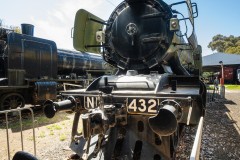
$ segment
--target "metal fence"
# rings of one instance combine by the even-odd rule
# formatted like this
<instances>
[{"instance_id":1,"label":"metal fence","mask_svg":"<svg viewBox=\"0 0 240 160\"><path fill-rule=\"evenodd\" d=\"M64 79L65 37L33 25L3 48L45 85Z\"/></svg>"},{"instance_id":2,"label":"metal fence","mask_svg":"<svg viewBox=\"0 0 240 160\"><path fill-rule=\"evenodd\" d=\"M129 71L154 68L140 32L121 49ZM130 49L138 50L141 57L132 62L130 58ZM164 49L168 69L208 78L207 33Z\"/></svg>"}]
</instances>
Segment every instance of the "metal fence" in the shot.
<instances>
[{"instance_id":1,"label":"metal fence","mask_svg":"<svg viewBox=\"0 0 240 160\"><path fill-rule=\"evenodd\" d=\"M213 89L208 89L207 92L207 103L212 104L210 103L216 102L224 98L221 96L221 93L219 89L215 88Z\"/></svg>"},{"instance_id":2,"label":"metal fence","mask_svg":"<svg viewBox=\"0 0 240 160\"><path fill-rule=\"evenodd\" d=\"M35 132L35 126L34 115L33 110L29 107L24 107L26 108L21 108L9 110L0 111L0 116L2 115L4 116L0 118L3 118L3 125L5 123L6 134L7 142L7 153L8 160L12 159L11 158L11 154L10 152L11 146L10 146L9 129L9 117L15 115L19 115L15 117L18 117L19 119L18 118L20 129L20 133L19 133L21 137L20 144L21 142L21 150L24 151L23 130L22 113L23 111L28 110L30 111L31 115L32 128L33 144L34 154L36 157L36 149ZM18 141L18 139L14 139L17 141ZM4 144L0 145L3 146L3 145ZM0 155L3 156L5 155ZM5 121L4 120L5 118Z\"/></svg>"}]
</instances>

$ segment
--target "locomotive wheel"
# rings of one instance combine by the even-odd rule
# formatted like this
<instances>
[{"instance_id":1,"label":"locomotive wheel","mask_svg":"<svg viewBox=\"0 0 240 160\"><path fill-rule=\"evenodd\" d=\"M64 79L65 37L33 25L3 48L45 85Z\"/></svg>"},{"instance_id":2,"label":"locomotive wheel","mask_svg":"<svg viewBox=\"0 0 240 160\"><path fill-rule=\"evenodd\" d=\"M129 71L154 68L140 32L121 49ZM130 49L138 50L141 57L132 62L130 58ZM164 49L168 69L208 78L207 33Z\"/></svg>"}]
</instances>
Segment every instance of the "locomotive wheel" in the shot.
<instances>
[{"instance_id":1,"label":"locomotive wheel","mask_svg":"<svg viewBox=\"0 0 240 160\"><path fill-rule=\"evenodd\" d=\"M4 110L15 109L19 107L21 108L24 107L25 103L25 101L23 97L23 96L18 93L8 93L10 94L6 94L1 97L0 102L0 106L1 110Z\"/></svg>"},{"instance_id":2,"label":"locomotive wheel","mask_svg":"<svg viewBox=\"0 0 240 160\"><path fill-rule=\"evenodd\" d=\"M29 153L22 151L18 151L14 156L12 160L38 160L38 159Z\"/></svg>"}]
</instances>

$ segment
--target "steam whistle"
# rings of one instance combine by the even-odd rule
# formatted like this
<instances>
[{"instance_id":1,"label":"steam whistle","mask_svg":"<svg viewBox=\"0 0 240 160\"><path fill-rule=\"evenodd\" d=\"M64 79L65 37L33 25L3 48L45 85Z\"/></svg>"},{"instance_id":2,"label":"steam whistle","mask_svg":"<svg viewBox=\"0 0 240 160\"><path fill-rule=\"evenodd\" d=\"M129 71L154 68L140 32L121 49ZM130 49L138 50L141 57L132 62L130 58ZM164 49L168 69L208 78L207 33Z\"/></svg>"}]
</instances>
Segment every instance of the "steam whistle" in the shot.
<instances>
[{"instance_id":1,"label":"steam whistle","mask_svg":"<svg viewBox=\"0 0 240 160\"><path fill-rule=\"evenodd\" d=\"M180 120L182 116L182 113L180 105L174 101L168 101L168 103L164 104L162 108L161 107L157 115L149 118L149 125L153 132L160 136L168 136L174 133L177 129L178 123ZM170 102L172 103L169 103Z\"/></svg>"},{"instance_id":2,"label":"steam whistle","mask_svg":"<svg viewBox=\"0 0 240 160\"><path fill-rule=\"evenodd\" d=\"M73 110L76 106L76 102L74 97L70 96L70 97L67 98L69 99L59 102L54 102L50 100L47 100L44 104L43 106L44 110L44 114L45 114L47 118L52 118L54 117L56 112L61 111L69 111Z\"/></svg>"}]
</instances>

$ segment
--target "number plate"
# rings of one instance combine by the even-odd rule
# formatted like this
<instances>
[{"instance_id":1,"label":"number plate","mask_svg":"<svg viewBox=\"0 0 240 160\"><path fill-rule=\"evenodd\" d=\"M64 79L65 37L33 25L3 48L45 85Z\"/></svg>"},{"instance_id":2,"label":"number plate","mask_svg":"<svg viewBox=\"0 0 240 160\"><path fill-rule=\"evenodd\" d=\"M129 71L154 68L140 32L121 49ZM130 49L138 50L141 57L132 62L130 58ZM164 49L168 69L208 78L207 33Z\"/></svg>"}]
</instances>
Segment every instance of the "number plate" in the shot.
<instances>
[{"instance_id":1,"label":"number plate","mask_svg":"<svg viewBox=\"0 0 240 160\"><path fill-rule=\"evenodd\" d=\"M159 106L159 99L149 99L143 98L145 99L137 98L128 98L127 101L127 105L126 103L127 107L128 113L139 114L144 114L148 115L157 114L158 107L156 106Z\"/></svg>"},{"instance_id":2,"label":"number plate","mask_svg":"<svg viewBox=\"0 0 240 160\"><path fill-rule=\"evenodd\" d=\"M96 97L86 96L85 98L84 96L84 100L85 106L84 104L85 109L93 109L98 107L98 97Z\"/></svg>"}]
</instances>

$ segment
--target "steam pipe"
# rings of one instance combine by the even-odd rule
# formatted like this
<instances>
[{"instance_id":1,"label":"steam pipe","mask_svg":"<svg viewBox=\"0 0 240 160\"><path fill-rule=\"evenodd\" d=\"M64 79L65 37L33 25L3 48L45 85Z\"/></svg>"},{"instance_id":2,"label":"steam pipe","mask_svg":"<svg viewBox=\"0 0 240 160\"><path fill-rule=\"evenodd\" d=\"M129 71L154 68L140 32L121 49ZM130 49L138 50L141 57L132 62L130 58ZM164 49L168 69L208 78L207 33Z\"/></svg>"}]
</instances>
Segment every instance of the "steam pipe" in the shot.
<instances>
[{"instance_id":1,"label":"steam pipe","mask_svg":"<svg viewBox=\"0 0 240 160\"><path fill-rule=\"evenodd\" d=\"M157 115L149 118L149 123L150 127L153 131L154 132L160 136L168 136L172 134L176 131L178 123L179 110L177 106L173 106L173 105L166 104L160 109Z\"/></svg>"},{"instance_id":2,"label":"steam pipe","mask_svg":"<svg viewBox=\"0 0 240 160\"><path fill-rule=\"evenodd\" d=\"M73 110L74 107L76 107L75 98L71 96L68 99L60 102L54 102L50 100L48 100L44 103L43 107L44 109L44 113L47 118L52 118L54 117L56 112L61 111L68 111Z\"/></svg>"}]
</instances>

